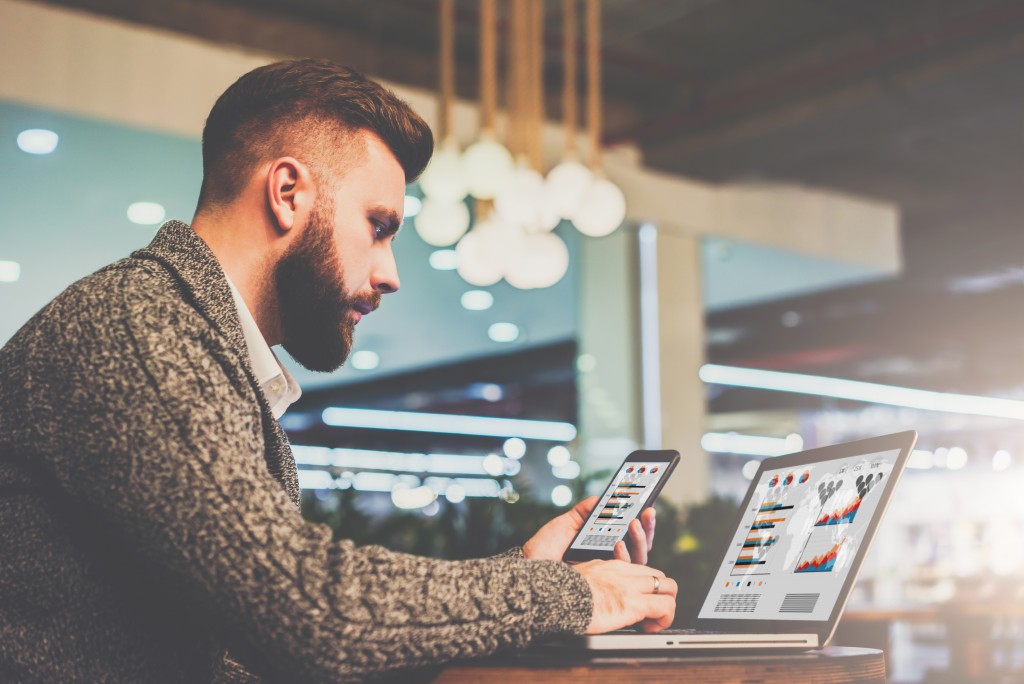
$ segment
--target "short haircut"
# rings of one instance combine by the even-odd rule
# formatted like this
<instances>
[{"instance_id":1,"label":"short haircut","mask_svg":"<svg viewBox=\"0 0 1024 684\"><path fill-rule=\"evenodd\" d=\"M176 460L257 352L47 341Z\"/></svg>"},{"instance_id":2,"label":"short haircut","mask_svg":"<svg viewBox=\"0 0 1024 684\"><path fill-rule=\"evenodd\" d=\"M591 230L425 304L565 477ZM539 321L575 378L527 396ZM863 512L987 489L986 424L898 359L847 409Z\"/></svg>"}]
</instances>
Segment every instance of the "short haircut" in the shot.
<instances>
[{"instance_id":1,"label":"short haircut","mask_svg":"<svg viewBox=\"0 0 1024 684\"><path fill-rule=\"evenodd\" d=\"M339 175L365 152L365 145L356 146L354 135L361 131L373 133L385 143L404 170L407 183L411 183L422 173L433 152L433 138L429 127L408 105L389 90L352 69L319 59L299 59L279 62L254 69L241 77L218 98L207 119L202 137L203 180L199 201L199 208L225 204L237 198L256 166L282 156L293 156L310 166L319 182L325 176Z\"/></svg>"}]
</instances>

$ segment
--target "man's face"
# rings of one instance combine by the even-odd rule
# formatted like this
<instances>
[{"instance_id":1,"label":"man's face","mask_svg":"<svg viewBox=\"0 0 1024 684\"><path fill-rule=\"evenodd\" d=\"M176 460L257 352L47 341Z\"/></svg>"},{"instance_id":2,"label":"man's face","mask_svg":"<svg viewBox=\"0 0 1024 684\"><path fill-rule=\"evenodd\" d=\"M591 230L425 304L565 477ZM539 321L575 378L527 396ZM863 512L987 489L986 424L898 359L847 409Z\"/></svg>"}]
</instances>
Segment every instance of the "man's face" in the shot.
<instances>
[{"instance_id":1,"label":"man's face","mask_svg":"<svg viewBox=\"0 0 1024 684\"><path fill-rule=\"evenodd\" d=\"M405 177L402 168L385 144L372 134L358 133L365 142L366 153L333 187L320 187L308 223L275 267L274 276L284 337L283 347L304 367L315 371L330 372L341 366L351 351L354 329L361 317L379 306L382 295L399 289L399 281L392 248L394 235L401 223L404 206Z\"/></svg>"}]
</instances>

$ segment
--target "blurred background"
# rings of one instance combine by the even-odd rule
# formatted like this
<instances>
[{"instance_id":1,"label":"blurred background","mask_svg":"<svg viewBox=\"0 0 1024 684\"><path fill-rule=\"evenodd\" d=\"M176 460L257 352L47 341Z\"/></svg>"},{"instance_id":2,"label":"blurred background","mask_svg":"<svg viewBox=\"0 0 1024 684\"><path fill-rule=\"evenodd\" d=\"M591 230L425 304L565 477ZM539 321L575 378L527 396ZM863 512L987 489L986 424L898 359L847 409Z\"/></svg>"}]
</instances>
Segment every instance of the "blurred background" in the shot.
<instances>
[{"instance_id":1,"label":"blurred background","mask_svg":"<svg viewBox=\"0 0 1024 684\"><path fill-rule=\"evenodd\" d=\"M890 678L902 682L1017 682L1024 674L1024 83L1024 2L984 0L606 0L600 3L601 128L594 131L583 13L568 32L561 2L534 3L532 68L515 88L516 2L498 2L494 133L545 175L575 149L621 189L626 214L610 235L588 236L583 218L556 216L557 265L546 286L467 273L464 249L429 233L438 216L436 188L410 185L396 253L404 287L358 327L355 355L334 375L313 375L284 359L303 385L303 398L282 418L300 465L305 514L346 538L444 558L482 557L522 542L546 520L604 485L610 470L635 448L676 448L684 459L661 499L653 563L681 581L680 619L693 612L758 462L768 456L912 427L922 435L841 622L837 644L885 647ZM191 219L201 179L199 134L216 96L244 71L284 56L316 56L348 64L396 89L440 133L448 115L449 150L464 150L482 138L481 2L460 0L451 4L451 97L439 98L443 47L438 0L156 0L0 1L0 204L0 344L69 283L149 242L163 219ZM490 200L458 197L456 219L482 226L491 210ZM565 133L566 89L578 95ZM545 260L519 254L532 274ZM567 59L579 68L567 82Z\"/></svg>"}]
</instances>

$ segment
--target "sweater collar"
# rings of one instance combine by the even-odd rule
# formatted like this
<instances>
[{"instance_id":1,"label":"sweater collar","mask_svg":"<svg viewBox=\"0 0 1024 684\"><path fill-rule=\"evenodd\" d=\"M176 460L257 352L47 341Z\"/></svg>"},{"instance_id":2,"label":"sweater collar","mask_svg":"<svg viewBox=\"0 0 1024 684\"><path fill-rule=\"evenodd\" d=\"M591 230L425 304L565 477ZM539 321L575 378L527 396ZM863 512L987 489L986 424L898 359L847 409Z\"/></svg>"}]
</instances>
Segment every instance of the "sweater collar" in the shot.
<instances>
[{"instance_id":1,"label":"sweater collar","mask_svg":"<svg viewBox=\"0 0 1024 684\"><path fill-rule=\"evenodd\" d=\"M163 224L150 244L146 247L133 253L131 257L153 259L163 264L175 274L183 285L189 298L199 310L244 358L249 356L239 317L225 274L215 256L206 243L186 224L180 221L172 220Z\"/></svg>"}]
</instances>

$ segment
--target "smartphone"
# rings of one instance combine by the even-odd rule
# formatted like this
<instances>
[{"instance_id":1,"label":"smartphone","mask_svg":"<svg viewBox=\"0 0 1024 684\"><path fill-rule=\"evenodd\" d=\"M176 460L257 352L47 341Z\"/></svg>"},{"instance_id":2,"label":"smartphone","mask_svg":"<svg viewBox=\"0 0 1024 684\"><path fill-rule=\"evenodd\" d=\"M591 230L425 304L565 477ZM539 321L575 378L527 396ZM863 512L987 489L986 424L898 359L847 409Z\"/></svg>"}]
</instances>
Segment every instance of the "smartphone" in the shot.
<instances>
[{"instance_id":1,"label":"smartphone","mask_svg":"<svg viewBox=\"0 0 1024 684\"><path fill-rule=\"evenodd\" d=\"M657 496L680 460L680 454L673 450L637 450L628 456L617 471L592 512L564 555L563 560L569 562L614 558L614 545L626 536L630 522L638 517L645 508L653 505Z\"/></svg>"}]
</instances>

